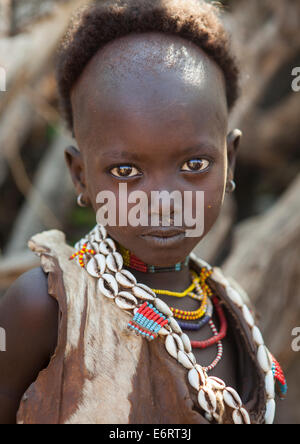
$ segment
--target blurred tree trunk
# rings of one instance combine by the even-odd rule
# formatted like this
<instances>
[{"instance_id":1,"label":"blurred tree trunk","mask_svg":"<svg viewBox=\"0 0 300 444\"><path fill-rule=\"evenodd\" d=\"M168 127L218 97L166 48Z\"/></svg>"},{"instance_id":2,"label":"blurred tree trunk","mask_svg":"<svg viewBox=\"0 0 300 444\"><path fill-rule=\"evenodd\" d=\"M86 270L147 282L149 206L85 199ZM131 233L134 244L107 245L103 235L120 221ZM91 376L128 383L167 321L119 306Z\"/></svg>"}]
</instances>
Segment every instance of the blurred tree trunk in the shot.
<instances>
[{"instance_id":1,"label":"blurred tree trunk","mask_svg":"<svg viewBox=\"0 0 300 444\"><path fill-rule=\"evenodd\" d=\"M296 0L287 0L283 2L275 2L271 0L240 0L236 4L232 15L228 17L234 38L234 45L242 68L242 97L234 111L231 120L232 126L241 128L244 134L243 143L243 148L240 154L240 163L264 169L269 173L276 168L280 169L280 174L272 175L274 181L280 181L285 188L296 175L299 167L299 149L300 131L299 119L300 111L300 93L295 93L292 89L292 69L296 66L300 66L300 2ZM297 166L292 162L296 157L298 161Z\"/></svg>"},{"instance_id":2,"label":"blurred tree trunk","mask_svg":"<svg viewBox=\"0 0 300 444\"><path fill-rule=\"evenodd\" d=\"M300 174L289 189L269 211L262 215L242 223L235 228L233 248L229 256L223 265L223 270L226 275L234 277L248 293L251 300L255 304L260 320L260 324L265 340L272 352L282 364L287 375L290 388L297 387L298 376L294 370L295 366L299 367L299 353L292 350L292 332L295 327L300 327L300 220ZM292 391L289 398L284 404L285 416L287 420L299 423L299 397ZM289 414L285 414L288 407Z\"/></svg>"},{"instance_id":3,"label":"blurred tree trunk","mask_svg":"<svg viewBox=\"0 0 300 444\"><path fill-rule=\"evenodd\" d=\"M280 421L287 423L300 423L298 371L299 371L299 353L294 352L291 347L292 338L291 333L294 327L300 326L300 198L300 163L299 159L300 147L300 94L292 90L292 69L300 64L300 2L296 0L276 1L268 0L234 1L233 14L228 16L228 23L231 28L243 75L242 84L242 96L233 113L231 120L232 127L239 127L244 133L239 161L238 185L244 189L240 194L240 202L250 206L252 197L247 186L247 181L252 182L251 171L257 182L252 184L252 192L254 196L264 188L276 195L287 190L271 208L260 216L247 220L236 227L233 236L234 240L233 247L223 266L225 274L231 275L245 288L260 314L260 324L267 344L280 361L285 371L290 389L288 399L279 406Z\"/></svg>"}]
</instances>

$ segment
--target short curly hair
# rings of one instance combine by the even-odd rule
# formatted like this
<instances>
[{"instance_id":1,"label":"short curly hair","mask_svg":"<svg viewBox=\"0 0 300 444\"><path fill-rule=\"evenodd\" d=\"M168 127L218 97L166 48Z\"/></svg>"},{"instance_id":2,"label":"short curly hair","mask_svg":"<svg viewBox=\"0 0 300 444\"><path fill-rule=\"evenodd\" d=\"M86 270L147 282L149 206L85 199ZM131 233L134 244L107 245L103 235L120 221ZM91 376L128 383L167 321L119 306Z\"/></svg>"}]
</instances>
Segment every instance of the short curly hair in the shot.
<instances>
[{"instance_id":1,"label":"short curly hair","mask_svg":"<svg viewBox=\"0 0 300 444\"><path fill-rule=\"evenodd\" d=\"M98 0L74 17L60 47L57 60L57 78L61 107L69 128L73 131L73 118L70 94L73 86L90 60L104 45L113 40L131 33L142 33L152 31L165 33L179 36L192 42L198 46L221 68L225 78L228 109L232 108L238 96L239 71L237 63L234 57L231 53L229 36L219 18L219 8L214 4L209 4L202 0Z\"/></svg>"}]
</instances>

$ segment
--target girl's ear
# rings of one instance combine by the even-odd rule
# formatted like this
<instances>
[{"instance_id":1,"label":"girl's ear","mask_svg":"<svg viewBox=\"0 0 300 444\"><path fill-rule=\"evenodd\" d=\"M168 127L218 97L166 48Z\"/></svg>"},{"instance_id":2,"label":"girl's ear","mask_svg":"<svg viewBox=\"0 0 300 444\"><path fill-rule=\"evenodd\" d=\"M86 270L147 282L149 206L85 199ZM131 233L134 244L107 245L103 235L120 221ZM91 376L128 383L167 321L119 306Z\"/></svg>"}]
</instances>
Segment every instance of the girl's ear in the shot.
<instances>
[{"instance_id":1,"label":"girl's ear","mask_svg":"<svg viewBox=\"0 0 300 444\"><path fill-rule=\"evenodd\" d=\"M242 132L238 129L235 129L228 134L227 139L227 150L228 164L227 181L229 182L233 180L234 178L234 174L236 161L237 153L240 142L242 136Z\"/></svg>"},{"instance_id":2,"label":"girl's ear","mask_svg":"<svg viewBox=\"0 0 300 444\"><path fill-rule=\"evenodd\" d=\"M82 199L86 202L88 202L88 197L84 172L83 161L82 156L79 150L73 146L69 146L69 147L65 149L65 159L71 175L71 177L78 195L82 194Z\"/></svg>"}]
</instances>

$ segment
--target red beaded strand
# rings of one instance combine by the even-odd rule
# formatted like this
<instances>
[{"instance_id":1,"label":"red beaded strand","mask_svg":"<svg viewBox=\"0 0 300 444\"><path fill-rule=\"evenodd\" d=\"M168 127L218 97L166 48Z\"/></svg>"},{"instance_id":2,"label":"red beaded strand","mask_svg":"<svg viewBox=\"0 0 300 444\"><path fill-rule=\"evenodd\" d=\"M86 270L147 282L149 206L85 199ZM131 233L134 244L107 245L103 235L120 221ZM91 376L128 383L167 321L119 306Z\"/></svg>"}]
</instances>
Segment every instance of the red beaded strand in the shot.
<instances>
[{"instance_id":1,"label":"red beaded strand","mask_svg":"<svg viewBox=\"0 0 300 444\"><path fill-rule=\"evenodd\" d=\"M223 354L223 346L221 341L218 341L217 344L217 355L215 359L208 367L204 367L204 369L207 373L213 369L215 368L222 358ZM213 326L216 331L216 335L217 333L217 331L214 325Z\"/></svg>"},{"instance_id":2,"label":"red beaded strand","mask_svg":"<svg viewBox=\"0 0 300 444\"><path fill-rule=\"evenodd\" d=\"M228 327L226 318L223 310L221 306L217 297L213 297L213 302L219 318L220 324L220 332L208 339L203 341L191 341L191 344L193 348L202 349L208 348L212 345L217 343L222 340L226 336Z\"/></svg>"}]
</instances>

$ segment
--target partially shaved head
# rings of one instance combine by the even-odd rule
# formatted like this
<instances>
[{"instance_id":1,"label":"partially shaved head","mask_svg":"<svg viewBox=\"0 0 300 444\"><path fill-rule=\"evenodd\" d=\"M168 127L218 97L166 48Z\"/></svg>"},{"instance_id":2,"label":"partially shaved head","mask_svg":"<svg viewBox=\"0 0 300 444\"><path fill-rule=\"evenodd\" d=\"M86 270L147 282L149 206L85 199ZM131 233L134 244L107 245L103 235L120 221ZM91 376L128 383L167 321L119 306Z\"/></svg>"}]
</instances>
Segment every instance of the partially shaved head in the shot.
<instances>
[{"instance_id":1,"label":"partially shaved head","mask_svg":"<svg viewBox=\"0 0 300 444\"><path fill-rule=\"evenodd\" d=\"M208 109L214 104L214 111L218 119L225 127L227 120L227 108L225 80L222 72L215 62L208 57L205 52L192 43L178 36L169 36L164 34L152 32L143 34L131 34L113 41L97 52L73 88L71 96L73 109L75 134L79 136L78 131L78 125L84 132L82 136L87 137L91 130L90 119L82 119L82 115L87 115L87 107L92 111L105 100L111 101L114 97L120 110L123 104L128 112L130 101L135 107L135 111L141 110L158 113L168 107L170 112L174 106L184 103L186 95L191 95L207 102ZM170 89L173 84L174 92Z\"/></svg>"},{"instance_id":2,"label":"partially shaved head","mask_svg":"<svg viewBox=\"0 0 300 444\"><path fill-rule=\"evenodd\" d=\"M210 229L218 216L224 197L226 182L232 175L228 167L234 156L233 142L227 146L228 114L225 79L221 68L200 48L179 36L152 32L137 34L131 34L112 41L99 50L89 62L72 89L71 98L75 136L80 151L67 150L67 160L78 192L83 194L86 202L90 202L96 213L101 206L96 199L101 189L113 194L119 202L119 183L127 184L128 192L141 191L149 197L153 191L204 191L208 210L205 214L205 235ZM200 238L186 238L179 249L175 247L171 250L148 249L140 227L109 226L108 231L113 238L147 263L164 266L180 262L195 246ZM193 171L190 166L195 164L197 168Z\"/></svg>"},{"instance_id":3,"label":"partially shaved head","mask_svg":"<svg viewBox=\"0 0 300 444\"><path fill-rule=\"evenodd\" d=\"M71 91L86 67L99 51L103 50L103 55L107 54L112 66L117 67L109 51L110 44L117 39L119 45L125 45L120 50L119 55L115 52L114 56L118 63L123 59L123 69L127 59L128 65L127 73L134 70L137 79L139 74L144 75L139 66L147 66L148 72L152 69L156 72L177 65L185 79L191 82L197 81L201 67L195 57L190 57L191 51L195 53L196 47L218 66L224 77L227 106L230 111L238 96L238 80L239 72L237 64L231 53L229 37L219 17L218 7L214 4L199 0L102 0L94 3L83 12L76 16L66 34L58 56L57 75L61 105L69 127L73 130L73 118L71 102ZM138 34L150 36L151 33L165 35L165 43L161 47L161 42L154 37L144 41L143 47L131 45L129 54L126 40L120 40L124 37ZM176 37L183 39L186 43L181 45L176 44ZM126 70L118 74L126 76Z\"/></svg>"}]
</instances>

